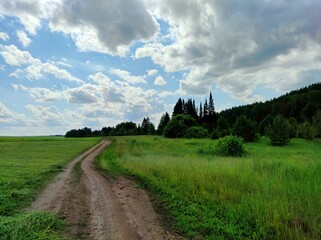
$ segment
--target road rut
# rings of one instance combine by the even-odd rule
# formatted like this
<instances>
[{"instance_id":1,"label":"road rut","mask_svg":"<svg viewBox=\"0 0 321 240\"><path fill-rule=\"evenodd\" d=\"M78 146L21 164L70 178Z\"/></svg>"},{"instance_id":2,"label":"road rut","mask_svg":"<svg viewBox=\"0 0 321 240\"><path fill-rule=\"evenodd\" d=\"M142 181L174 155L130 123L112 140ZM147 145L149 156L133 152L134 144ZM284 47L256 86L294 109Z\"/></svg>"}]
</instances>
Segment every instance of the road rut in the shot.
<instances>
[{"instance_id":1,"label":"road rut","mask_svg":"<svg viewBox=\"0 0 321 240\"><path fill-rule=\"evenodd\" d=\"M107 148L110 143L109 141L102 141L69 163L65 170L56 177L53 182L46 187L28 210L36 210L52 212L64 216L71 227L70 235L77 239L116 240L122 240L126 239L130 240L141 239L151 240L164 239L184 239L181 237L171 233L163 228L159 217L155 212L149 197L145 190L136 187L136 183L124 177L120 177L115 180L111 180L107 178L94 168L93 161L99 154ZM80 165L83 174L78 178L74 176L75 168Z\"/></svg>"}]
</instances>

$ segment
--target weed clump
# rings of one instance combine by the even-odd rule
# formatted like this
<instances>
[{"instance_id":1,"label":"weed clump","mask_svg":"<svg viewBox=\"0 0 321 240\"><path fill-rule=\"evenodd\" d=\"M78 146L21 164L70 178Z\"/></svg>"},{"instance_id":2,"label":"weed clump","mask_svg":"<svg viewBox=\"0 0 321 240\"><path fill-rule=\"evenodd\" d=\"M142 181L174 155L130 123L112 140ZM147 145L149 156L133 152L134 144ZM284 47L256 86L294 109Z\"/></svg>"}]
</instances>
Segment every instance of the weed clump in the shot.
<instances>
[{"instance_id":1,"label":"weed clump","mask_svg":"<svg viewBox=\"0 0 321 240\"><path fill-rule=\"evenodd\" d=\"M220 156L229 157L240 157L244 155L245 153L245 151L243 147L243 142L242 138L235 136L229 135L231 136L226 136L218 140L218 142L216 148L215 154Z\"/></svg>"}]
</instances>

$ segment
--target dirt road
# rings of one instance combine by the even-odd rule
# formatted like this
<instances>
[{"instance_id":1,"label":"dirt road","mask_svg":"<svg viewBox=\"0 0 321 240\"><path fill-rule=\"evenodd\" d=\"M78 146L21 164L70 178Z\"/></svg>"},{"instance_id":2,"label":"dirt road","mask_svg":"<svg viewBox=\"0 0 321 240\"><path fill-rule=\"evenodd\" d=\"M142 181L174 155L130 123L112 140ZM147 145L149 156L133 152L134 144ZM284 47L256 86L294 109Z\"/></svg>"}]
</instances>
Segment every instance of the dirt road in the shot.
<instances>
[{"instance_id":1,"label":"dirt road","mask_svg":"<svg viewBox=\"0 0 321 240\"><path fill-rule=\"evenodd\" d=\"M50 185L40 194L38 199L34 202L28 210L39 210L53 212L64 216L71 227L71 231L70 235L78 239L116 240L152 239L183 239L180 237L172 234L163 228L159 218L153 209L149 196L143 189L137 188L135 183L121 176L116 180L109 180L96 171L92 163L96 156L104 150L111 142L103 141L77 158L70 162L65 171L58 175ZM80 165L82 172L81 177L77 177L76 170Z\"/></svg>"}]
</instances>

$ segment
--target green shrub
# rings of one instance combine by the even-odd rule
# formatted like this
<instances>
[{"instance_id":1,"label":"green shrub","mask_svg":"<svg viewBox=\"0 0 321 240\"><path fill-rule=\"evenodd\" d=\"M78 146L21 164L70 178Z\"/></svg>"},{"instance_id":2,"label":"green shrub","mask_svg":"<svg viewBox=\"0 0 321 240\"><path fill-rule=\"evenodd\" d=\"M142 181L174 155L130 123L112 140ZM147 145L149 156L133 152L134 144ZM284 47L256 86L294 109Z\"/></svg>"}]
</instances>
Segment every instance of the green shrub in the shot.
<instances>
[{"instance_id":1,"label":"green shrub","mask_svg":"<svg viewBox=\"0 0 321 240\"><path fill-rule=\"evenodd\" d=\"M316 133L316 128L308 122L305 122L298 125L297 132L298 132L297 137L302 138L307 140L311 140L315 139Z\"/></svg>"},{"instance_id":2,"label":"green shrub","mask_svg":"<svg viewBox=\"0 0 321 240\"><path fill-rule=\"evenodd\" d=\"M218 129L214 129L211 134L211 139L216 140L214 139L219 139L221 136L220 131Z\"/></svg>"},{"instance_id":3,"label":"green shrub","mask_svg":"<svg viewBox=\"0 0 321 240\"><path fill-rule=\"evenodd\" d=\"M289 122L283 117L280 115L275 116L272 123L267 129L267 135L270 139L271 144L275 146L283 146L288 144L290 140L290 134L291 128Z\"/></svg>"},{"instance_id":4,"label":"green shrub","mask_svg":"<svg viewBox=\"0 0 321 240\"><path fill-rule=\"evenodd\" d=\"M198 126L195 126L188 128L186 132L186 137L189 138L204 138L208 136L208 131L202 127Z\"/></svg>"},{"instance_id":5,"label":"green shrub","mask_svg":"<svg viewBox=\"0 0 321 240\"><path fill-rule=\"evenodd\" d=\"M321 137L321 110L318 110L313 118L313 124L314 126L316 131L316 135L317 137Z\"/></svg>"},{"instance_id":6,"label":"green shrub","mask_svg":"<svg viewBox=\"0 0 321 240\"><path fill-rule=\"evenodd\" d=\"M216 154L221 156L230 157L239 157L244 155L245 153L245 151L243 147L243 141L240 137L229 135L231 136L226 136L218 140L217 146L216 149Z\"/></svg>"},{"instance_id":7,"label":"green shrub","mask_svg":"<svg viewBox=\"0 0 321 240\"><path fill-rule=\"evenodd\" d=\"M163 131L165 137L172 138L182 138L186 137L187 129L194 126L198 126L198 124L195 119L188 115L180 114L178 115L177 115L170 120L167 125Z\"/></svg>"}]
</instances>

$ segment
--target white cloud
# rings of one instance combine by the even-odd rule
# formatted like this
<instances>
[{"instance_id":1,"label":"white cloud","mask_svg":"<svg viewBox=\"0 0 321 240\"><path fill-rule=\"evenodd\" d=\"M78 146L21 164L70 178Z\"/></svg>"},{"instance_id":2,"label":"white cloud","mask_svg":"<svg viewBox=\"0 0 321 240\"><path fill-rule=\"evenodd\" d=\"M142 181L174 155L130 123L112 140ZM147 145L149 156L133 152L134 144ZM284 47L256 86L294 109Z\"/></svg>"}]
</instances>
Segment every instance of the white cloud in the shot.
<instances>
[{"instance_id":1,"label":"white cloud","mask_svg":"<svg viewBox=\"0 0 321 240\"><path fill-rule=\"evenodd\" d=\"M5 32L0 32L0 40L5 41L9 40L9 35Z\"/></svg>"},{"instance_id":2,"label":"white cloud","mask_svg":"<svg viewBox=\"0 0 321 240\"><path fill-rule=\"evenodd\" d=\"M47 19L56 5L58 0L40 0L42 1L34 0L11 0L9 1L0 1L0 14L14 16L18 18L20 22L30 34L34 35L41 25L41 19Z\"/></svg>"},{"instance_id":3,"label":"white cloud","mask_svg":"<svg viewBox=\"0 0 321 240\"><path fill-rule=\"evenodd\" d=\"M54 12L50 22L50 28L54 31L59 31L71 35L80 51L93 51L107 53L114 55L123 55L127 52L128 48L133 42L148 39L154 35L158 29L158 25L155 19L148 12L140 0L113 0L109 1L99 0L93 1L71 0L61 1L59 6Z\"/></svg>"},{"instance_id":4,"label":"white cloud","mask_svg":"<svg viewBox=\"0 0 321 240\"><path fill-rule=\"evenodd\" d=\"M147 75L149 76L153 76L157 74L158 72L158 70L154 69L147 71Z\"/></svg>"},{"instance_id":5,"label":"white cloud","mask_svg":"<svg viewBox=\"0 0 321 240\"><path fill-rule=\"evenodd\" d=\"M44 88L34 88L26 87L22 85L12 84L13 88L16 90L21 90L25 92L33 99L39 102L45 102L56 101L64 99L67 99L66 92L64 91L51 91L50 89Z\"/></svg>"},{"instance_id":6,"label":"white cloud","mask_svg":"<svg viewBox=\"0 0 321 240\"><path fill-rule=\"evenodd\" d=\"M19 122L21 122L21 119L24 119L24 116L21 114L19 114L9 109L4 103L0 102L0 123L3 124L13 124Z\"/></svg>"},{"instance_id":7,"label":"white cloud","mask_svg":"<svg viewBox=\"0 0 321 240\"><path fill-rule=\"evenodd\" d=\"M24 47L30 46L28 45L31 43L31 39L27 36L26 32L25 32L21 30L17 30L16 33L18 40L22 45Z\"/></svg>"},{"instance_id":8,"label":"white cloud","mask_svg":"<svg viewBox=\"0 0 321 240\"><path fill-rule=\"evenodd\" d=\"M262 84L269 87L272 79L275 87L279 74L288 77L281 84L283 90L288 90L301 85L305 82L315 82L315 74L302 74L302 71L321 69L319 65L321 57L320 45L321 41L321 18L319 13L321 8L321 2L305 0L283 1L246 0L241 3L237 0L227 1L170 0L158 1L144 0L149 10L157 17L167 22L170 26L170 34L173 41L165 44L161 40L147 44L136 50L135 58L150 57L153 62L163 67L167 72L186 71L187 75L181 82L181 91L190 95L203 95L208 94L211 85L216 85L220 89L246 102L261 98L254 94L256 84ZM281 59L287 66L275 66ZM304 67L302 68L300 59L308 59Z\"/></svg>"},{"instance_id":9,"label":"white cloud","mask_svg":"<svg viewBox=\"0 0 321 240\"><path fill-rule=\"evenodd\" d=\"M82 88L80 89L73 89L69 91L70 97L69 101L70 103L85 104L94 103L98 101L97 97L90 91L87 90L89 89Z\"/></svg>"},{"instance_id":10,"label":"white cloud","mask_svg":"<svg viewBox=\"0 0 321 240\"><path fill-rule=\"evenodd\" d=\"M167 84L167 83L162 76L161 77L160 75L156 77L154 83L155 85L159 86L163 86Z\"/></svg>"},{"instance_id":11,"label":"white cloud","mask_svg":"<svg viewBox=\"0 0 321 240\"><path fill-rule=\"evenodd\" d=\"M35 118L37 123L41 126L49 126L47 127L56 126L61 126L65 124L64 117L57 107L53 106L47 107L39 105L36 105L28 104L24 107L28 110L33 114Z\"/></svg>"},{"instance_id":12,"label":"white cloud","mask_svg":"<svg viewBox=\"0 0 321 240\"><path fill-rule=\"evenodd\" d=\"M0 45L0 54L3 58L6 63L12 66L27 66L23 69L18 69L9 75L18 78L38 79L43 78L47 75L51 75L58 79L67 80L73 82L75 82L79 84L83 82L83 81L74 76L64 69L60 68L53 64L49 62L43 62L40 60L32 57L32 55L27 51L22 51L15 46L16 45L12 45L6 46Z\"/></svg>"},{"instance_id":13,"label":"white cloud","mask_svg":"<svg viewBox=\"0 0 321 240\"><path fill-rule=\"evenodd\" d=\"M33 58L29 52L27 51L22 51L18 49L15 45L11 45L7 46L0 45L0 55L3 57L5 62L10 65L15 66L25 65L30 63L33 59Z\"/></svg>"},{"instance_id":14,"label":"white cloud","mask_svg":"<svg viewBox=\"0 0 321 240\"><path fill-rule=\"evenodd\" d=\"M141 76L136 76L130 75L132 74L127 71L122 70L120 69L112 69L108 72L119 77L123 80L129 83L134 83L132 84L141 83L147 83L145 79Z\"/></svg>"}]
</instances>

